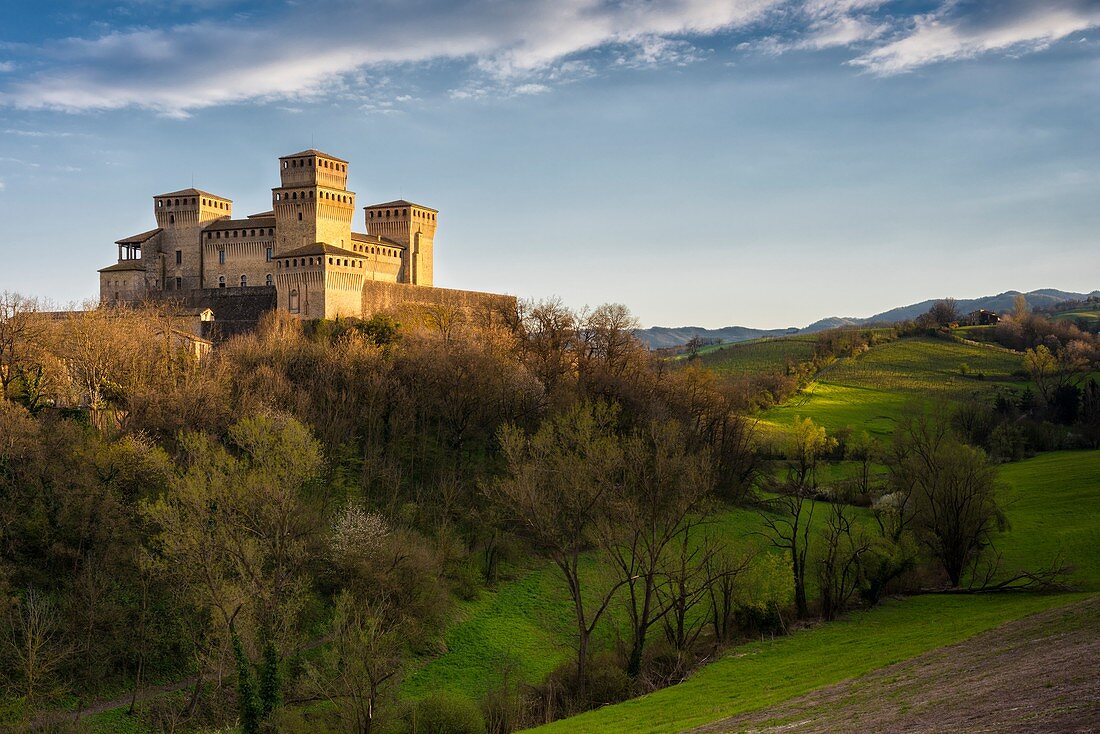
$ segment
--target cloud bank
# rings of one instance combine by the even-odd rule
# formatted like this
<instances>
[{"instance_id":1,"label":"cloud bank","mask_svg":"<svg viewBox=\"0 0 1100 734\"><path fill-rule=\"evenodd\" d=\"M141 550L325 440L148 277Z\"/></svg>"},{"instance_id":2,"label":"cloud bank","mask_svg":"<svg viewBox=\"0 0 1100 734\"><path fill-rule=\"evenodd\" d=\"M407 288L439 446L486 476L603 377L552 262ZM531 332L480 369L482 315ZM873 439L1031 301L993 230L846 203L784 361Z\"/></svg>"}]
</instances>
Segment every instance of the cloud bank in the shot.
<instances>
[{"instance_id":1,"label":"cloud bank","mask_svg":"<svg viewBox=\"0 0 1100 734\"><path fill-rule=\"evenodd\" d=\"M900 18L890 15L887 0L543 0L417 0L362 3L345 0L314 0L308 4L266 5L253 10L229 4L226 16L214 18L215 1L207 0L199 20L158 27L151 24L112 29L95 36L61 38L33 45L7 43L8 54L18 60L0 62L0 104L20 109L79 112L139 107L175 116L211 106L247 102L306 100L334 94L369 98L387 75L427 64L454 64L466 77L450 94L456 98L543 93L560 83L592 75L605 68L692 64L707 56L700 43L738 32L755 38L741 46L779 53L851 47L856 55L848 62L873 74L886 75L993 52L1025 53L1040 50L1073 34L1100 26L1100 4L1094 0L991 0L967 3L949 0L933 13ZM131 5L134 16L155 18L155 3L142 14L142 2Z\"/></svg>"}]
</instances>

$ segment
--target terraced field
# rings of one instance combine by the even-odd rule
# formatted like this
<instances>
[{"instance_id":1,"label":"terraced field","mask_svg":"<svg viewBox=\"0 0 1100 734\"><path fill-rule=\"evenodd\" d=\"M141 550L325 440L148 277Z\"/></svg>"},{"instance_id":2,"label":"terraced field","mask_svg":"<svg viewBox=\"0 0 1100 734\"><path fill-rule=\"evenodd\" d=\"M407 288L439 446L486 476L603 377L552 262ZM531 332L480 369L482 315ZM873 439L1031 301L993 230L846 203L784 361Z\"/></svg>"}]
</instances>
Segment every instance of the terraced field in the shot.
<instances>
[{"instance_id":1,"label":"terraced field","mask_svg":"<svg viewBox=\"0 0 1100 734\"><path fill-rule=\"evenodd\" d=\"M787 364L795 364L812 359L817 338L813 335L761 339L731 344L716 345L704 348L699 354L700 364L723 374L742 375L772 371L785 368Z\"/></svg>"}]
</instances>

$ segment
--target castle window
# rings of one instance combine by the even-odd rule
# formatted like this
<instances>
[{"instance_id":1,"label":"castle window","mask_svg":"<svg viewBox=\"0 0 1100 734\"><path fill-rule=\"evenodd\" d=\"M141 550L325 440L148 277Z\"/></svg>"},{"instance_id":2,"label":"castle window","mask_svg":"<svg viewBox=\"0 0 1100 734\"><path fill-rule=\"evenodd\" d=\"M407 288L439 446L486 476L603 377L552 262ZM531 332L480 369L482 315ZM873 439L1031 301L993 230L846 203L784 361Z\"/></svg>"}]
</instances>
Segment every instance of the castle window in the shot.
<instances>
[{"instance_id":1,"label":"castle window","mask_svg":"<svg viewBox=\"0 0 1100 734\"><path fill-rule=\"evenodd\" d=\"M334 264L333 262L333 258L328 258L328 262L330 265Z\"/></svg>"},{"instance_id":2,"label":"castle window","mask_svg":"<svg viewBox=\"0 0 1100 734\"><path fill-rule=\"evenodd\" d=\"M225 264L226 260L226 250L222 249L218 251L218 256L219 264Z\"/></svg>"},{"instance_id":3,"label":"castle window","mask_svg":"<svg viewBox=\"0 0 1100 734\"><path fill-rule=\"evenodd\" d=\"M219 288L225 288L226 286L226 281L225 276L219 276L218 285Z\"/></svg>"},{"instance_id":4,"label":"castle window","mask_svg":"<svg viewBox=\"0 0 1100 734\"><path fill-rule=\"evenodd\" d=\"M169 224L174 223L174 215L170 215L169 220Z\"/></svg>"},{"instance_id":5,"label":"castle window","mask_svg":"<svg viewBox=\"0 0 1100 734\"><path fill-rule=\"evenodd\" d=\"M293 259L293 266L297 267L298 263L297 258Z\"/></svg>"},{"instance_id":6,"label":"castle window","mask_svg":"<svg viewBox=\"0 0 1100 734\"><path fill-rule=\"evenodd\" d=\"M238 231L236 230L233 231L233 236L234 238L238 237Z\"/></svg>"},{"instance_id":7,"label":"castle window","mask_svg":"<svg viewBox=\"0 0 1100 734\"><path fill-rule=\"evenodd\" d=\"M178 265L182 264L182 250L175 250L175 263Z\"/></svg>"},{"instance_id":8,"label":"castle window","mask_svg":"<svg viewBox=\"0 0 1100 734\"><path fill-rule=\"evenodd\" d=\"M273 284L273 277L270 273L265 275L265 285L270 286L274 285Z\"/></svg>"},{"instance_id":9,"label":"castle window","mask_svg":"<svg viewBox=\"0 0 1100 734\"><path fill-rule=\"evenodd\" d=\"M180 277L176 277L175 280L175 290L178 290L176 291L182 290L182 278Z\"/></svg>"},{"instance_id":10,"label":"castle window","mask_svg":"<svg viewBox=\"0 0 1100 734\"><path fill-rule=\"evenodd\" d=\"M285 170L288 166L288 165L287 161L283 161L283 167Z\"/></svg>"},{"instance_id":11,"label":"castle window","mask_svg":"<svg viewBox=\"0 0 1100 734\"><path fill-rule=\"evenodd\" d=\"M303 216L302 212L298 212L298 220L301 221L303 220Z\"/></svg>"},{"instance_id":12,"label":"castle window","mask_svg":"<svg viewBox=\"0 0 1100 734\"><path fill-rule=\"evenodd\" d=\"M272 261L273 257L273 248L271 247L267 247L266 250L266 261L268 262Z\"/></svg>"},{"instance_id":13,"label":"castle window","mask_svg":"<svg viewBox=\"0 0 1100 734\"><path fill-rule=\"evenodd\" d=\"M299 293L297 289L290 290L289 297L288 310L292 313L298 313L300 309L299 306Z\"/></svg>"},{"instance_id":14,"label":"castle window","mask_svg":"<svg viewBox=\"0 0 1100 734\"><path fill-rule=\"evenodd\" d=\"M240 285L242 288L247 287L247 275L243 274L240 277Z\"/></svg>"},{"instance_id":15,"label":"castle window","mask_svg":"<svg viewBox=\"0 0 1100 734\"><path fill-rule=\"evenodd\" d=\"M408 211L409 210L405 209L403 210L403 214L407 216L408 215Z\"/></svg>"},{"instance_id":16,"label":"castle window","mask_svg":"<svg viewBox=\"0 0 1100 734\"><path fill-rule=\"evenodd\" d=\"M298 197L297 192L293 192L291 196L291 197L293 200L297 200Z\"/></svg>"}]
</instances>

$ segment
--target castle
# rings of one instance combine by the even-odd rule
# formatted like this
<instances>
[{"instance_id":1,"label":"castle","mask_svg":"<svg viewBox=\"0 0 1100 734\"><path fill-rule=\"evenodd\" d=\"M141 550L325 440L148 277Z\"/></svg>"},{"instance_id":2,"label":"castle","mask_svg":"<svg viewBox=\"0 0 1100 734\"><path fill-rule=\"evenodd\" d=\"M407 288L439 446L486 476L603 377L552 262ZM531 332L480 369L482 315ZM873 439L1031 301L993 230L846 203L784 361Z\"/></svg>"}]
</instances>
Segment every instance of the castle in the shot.
<instances>
[{"instance_id":1,"label":"castle","mask_svg":"<svg viewBox=\"0 0 1100 734\"><path fill-rule=\"evenodd\" d=\"M261 311L276 308L303 319L362 317L408 304L449 304L466 310L514 304L510 296L434 288L433 258L438 211L403 200L365 206L364 211L365 232L352 232L356 193L347 189L348 162L314 149L279 158L281 185L272 189L272 210L235 220L230 199L194 188L153 196L157 228L117 241L119 262L100 270L100 299L103 304L133 304L151 300L173 300L216 314L228 296L248 294Z\"/></svg>"}]
</instances>

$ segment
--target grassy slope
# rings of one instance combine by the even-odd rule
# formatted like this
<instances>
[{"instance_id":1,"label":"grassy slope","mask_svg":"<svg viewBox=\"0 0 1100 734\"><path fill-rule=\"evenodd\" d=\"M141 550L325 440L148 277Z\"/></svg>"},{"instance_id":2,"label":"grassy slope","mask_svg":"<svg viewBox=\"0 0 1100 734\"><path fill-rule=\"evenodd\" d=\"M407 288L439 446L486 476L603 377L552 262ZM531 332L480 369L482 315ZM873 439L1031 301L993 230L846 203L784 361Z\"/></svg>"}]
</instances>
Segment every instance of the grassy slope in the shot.
<instances>
[{"instance_id":1,"label":"grassy slope","mask_svg":"<svg viewBox=\"0 0 1100 734\"><path fill-rule=\"evenodd\" d=\"M781 638L740 646L678 686L538 729L547 732L672 732L741 712L754 710L966 638L1018 617L1081 598L1083 593L1051 595L928 596L888 602L872 610L851 615L848 619ZM1088 593L1100 590L1100 535L1094 521L1100 511L1100 451L1052 453L1002 468L1011 529L999 543L1009 565L1041 563L1062 551L1077 564L1077 580Z\"/></svg>"},{"instance_id":2,"label":"grassy slope","mask_svg":"<svg viewBox=\"0 0 1100 734\"><path fill-rule=\"evenodd\" d=\"M816 335L786 337L761 339L731 344L708 346L700 350L700 364L723 374L742 375L782 369L789 363L798 363L812 358L816 341Z\"/></svg>"},{"instance_id":3,"label":"grassy slope","mask_svg":"<svg viewBox=\"0 0 1100 734\"><path fill-rule=\"evenodd\" d=\"M1082 309L1054 314L1050 317L1055 320L1082 321L1092 324L1100 322L1100 308L1095 309Z\"/></svg>"},{"instance_id":4,"label":"grassy slope","mask_svg":"<svg viewBox=\"0 0 1100 734\"><path fill-rule=\"evenodd\" d=\"M765 424L774 427L789 424L794 416L810 417L832 431L848 426L886 436L892 432L896 419L909 402L934 398L958 398L991 390L997 382L1011 379L1012 373L1022 367L1022 359L1019 355L997 348L924 337L903 339L877 346L856 357L843 359L823 371L805 392L786 404L767 411L763 417Z\"/></svg>"}]
</instances>

